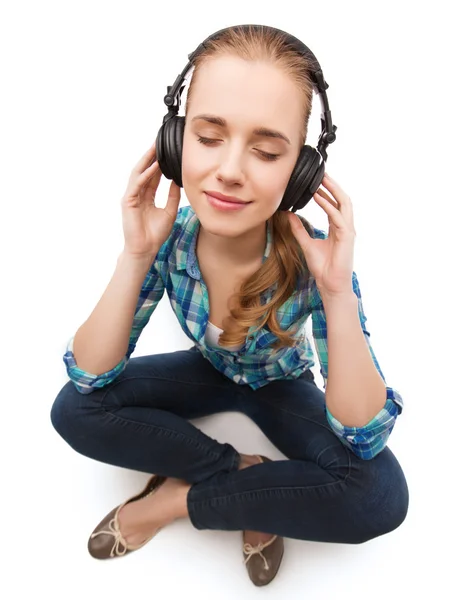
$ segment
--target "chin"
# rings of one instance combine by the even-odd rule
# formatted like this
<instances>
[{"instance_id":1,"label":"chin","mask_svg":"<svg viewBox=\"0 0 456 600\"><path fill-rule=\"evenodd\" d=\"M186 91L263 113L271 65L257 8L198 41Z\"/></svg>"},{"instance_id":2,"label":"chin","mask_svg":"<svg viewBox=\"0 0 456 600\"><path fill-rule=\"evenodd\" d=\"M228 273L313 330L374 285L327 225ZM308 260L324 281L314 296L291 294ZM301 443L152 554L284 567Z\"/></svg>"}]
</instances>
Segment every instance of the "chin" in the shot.
<instances>
[{"instance_id":1,"label":"chin","mask_svg":"<svg viewBox=\"0 0 456 600\"><path fill-rule=\"evenodd\" d=\"M230 238L235 238L249 230L245 220L239 221L233 220L225 217L223 213L219 214L211 214L210 210L203 209L192 205L192 207L197 217L205 231L214 235Z\"/></svg>"},{"instance_id":2,"label":"chin","mask_svg":"<svg viewBox=\"0 0 456 600\"><path fill-rule=\"evenodd\" d=\"M248 229L245 222L241 223L237 223L231 222L223 217L223 215L219 216L218 215L210 216L206 214L201 216L197 213L198 218L203 228L209 233L226 237L237 237L243 233Z\"/></svg>"}]
</instances>

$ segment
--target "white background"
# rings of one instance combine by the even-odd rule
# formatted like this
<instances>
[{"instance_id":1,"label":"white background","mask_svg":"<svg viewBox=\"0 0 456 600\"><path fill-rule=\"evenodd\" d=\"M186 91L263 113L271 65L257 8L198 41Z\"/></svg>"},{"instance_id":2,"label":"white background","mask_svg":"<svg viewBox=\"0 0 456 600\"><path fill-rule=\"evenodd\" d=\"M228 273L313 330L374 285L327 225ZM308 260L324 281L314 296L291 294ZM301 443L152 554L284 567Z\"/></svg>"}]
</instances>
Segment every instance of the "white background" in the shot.
<instances>
[{"instance_id":1,"label":"white background","mask_svg":"<svg viewBox=\"0 0 456 600\"><path fill-rule=\"evenodd\" d=\"M0 14L1 92L0 96L1 292L2 502L0 529L2 540L2 586L5 598L41 597L75 599L177 596L221 600L242 597L345 599L367 596L372 600L431 594L448 599L454 592L450 555L454 555L454 497L450 490L454 476L454 275L455 243L454 140L454 23L450 17L451 2L221 2L81 1L2 2ZM323 69L334 124L338 126L336 142L328 148L327 171L353 199L356 231L355 267L360 283L373 346L388 383L400 391L406 405L388 442L407 476L411 500L406 521L396 531L358 546L317 543L287 539L284 559L277 578L261 591L252 585L243 566L240 532L196 531L187 519L172 524L134 556L103 562L92 559L86 549L87 537L106 512L142 488L146 475L102 464L75 453L53 430L49 416L51 405L67 378L62 358L66 342L89 315L110 280L123 243L120 203L131 169L154 140L166 111L162 98L198 44L215 30L241 23L257 23L279 27L301 39L314 52ZM199 420L200 429L221 441L230 441L241 452L284 457L244 414L228 413ZM134 356L189 348L193 344L182 332L165 295L139 341ZM327 217L313 201L299 213L327 231ZM315 146L320 128L320 105L315 100L308 143ZM158 204L163 206L170 181L160 185ZM320 385L318 362L314 372Z\"/></svg>"}]
</instances>

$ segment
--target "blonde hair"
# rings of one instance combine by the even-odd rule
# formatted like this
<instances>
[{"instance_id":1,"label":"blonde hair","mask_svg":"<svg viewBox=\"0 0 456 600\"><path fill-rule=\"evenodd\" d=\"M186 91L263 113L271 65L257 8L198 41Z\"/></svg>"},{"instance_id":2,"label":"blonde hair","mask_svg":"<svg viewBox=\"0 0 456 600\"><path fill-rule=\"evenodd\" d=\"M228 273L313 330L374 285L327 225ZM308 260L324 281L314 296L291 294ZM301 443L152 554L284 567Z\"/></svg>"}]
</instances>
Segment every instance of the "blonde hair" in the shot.
<instances>
[{"instance_id":1,"label":"blonde hair","mask_svg":"<svg viewBox=\"0 0 456 600\"><path fill-rule=\"evenodd\" d=\"M291 337L297 331L287 332L282 330L277 318L277 310L293 294L299 281L301 286L310 275L303 252L292 232L286 211L278 210L268 219L272 226L273 243L271 251L267 259L255 273L242 283L240 290L229 298L230 315L224 319L223 326L224 330L217 341L221 346L228 347L243 343L251 326L257 325L256 332L266 324L269 329L278 339L272 347L276 349L295 346L297 340ZM303 112L301 136L303 146L307 137L308 125L312 104L313 88L309 73L310 65L309 61L287 45L283 34L272 29L248 27L240 30L229 29L214 40L206 42L204 50L194 60L195 66L188 89L185 109L186 115L191 101L193 83L197 80L199 68L207 59L227 55L235 56L250 61L265 61L279 67L293 79L303 98ZM261 305L260 296L273 285L277 285L277 289L268 303ZM312 225L302 216L298 216L309 234L314 238Z\"/></svg>"}]
</instances>

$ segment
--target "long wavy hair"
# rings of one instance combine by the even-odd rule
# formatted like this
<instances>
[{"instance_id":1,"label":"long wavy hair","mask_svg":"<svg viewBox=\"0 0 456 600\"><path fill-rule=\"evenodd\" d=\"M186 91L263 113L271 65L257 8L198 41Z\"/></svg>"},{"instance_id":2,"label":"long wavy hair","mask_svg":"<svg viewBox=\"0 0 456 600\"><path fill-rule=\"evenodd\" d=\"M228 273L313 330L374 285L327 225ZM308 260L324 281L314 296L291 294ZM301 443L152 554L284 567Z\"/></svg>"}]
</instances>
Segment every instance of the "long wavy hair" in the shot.
<instances>
[{"instance_id":1,"label":"long wavy hair","mask_svg":"<svg viewBox=\"0 0 456 600\"><path fill-rule=\"evenodd\" d=\"M265 326L279 339L271 346L275 349L295 346L297 342L292 336L297 331L287 332L281 329L277 316L277 310L293 294L299 281L301 286L308 278L309 272L303 252L293 233L285 211L277 210L268 220L272 225L273 243L271 251L267 259L257 271L242 283L239 292L233 294L229 300L230 315L223 320L224 332L220 335L218 343L226 348L243 343L251 326L256 325L256 331ZM301 137L303 146L307 137L308 125L312 104L313 88L309 73L310 65L306 58L290 48L282 34L266 27L257 29L249 27L241 30L229 29L217 39L206 43L206 48L194 61L195 66L187 92L185 108L186 115L191 101L193 85L198 78L198 72L202 64L209 58L230 55L250 61L264 61L279 67L292 78L302 94L302 108ZM274 286L277 286L269 301L261 305L261 295ZM312 225L304 218L298 215L309 234L314 238Z\"/></svg>"}]
</instances>

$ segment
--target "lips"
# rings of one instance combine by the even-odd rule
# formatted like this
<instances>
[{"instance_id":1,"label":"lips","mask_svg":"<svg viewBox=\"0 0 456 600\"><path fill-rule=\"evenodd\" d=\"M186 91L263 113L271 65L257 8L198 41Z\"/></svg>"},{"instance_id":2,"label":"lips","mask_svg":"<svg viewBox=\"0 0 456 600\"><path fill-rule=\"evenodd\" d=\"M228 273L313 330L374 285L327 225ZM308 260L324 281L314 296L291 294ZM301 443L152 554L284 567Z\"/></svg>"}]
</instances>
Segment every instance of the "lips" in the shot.
<instances>
[{"instance_id":1,"label":"lips","mask_svg":"<svg viewBox=\"0 0 456 600\"><path fill-rule=\"evenodd\" d=\"M220 198L213 196L209 193L205 191L205 195L209 203L214 209L222 211L235 212L241 211L248 206L252 202L235 202L232 198L228 201L222 200ZM222 195L217 193L218 196Z\"/></svg>"},{"instance_id":2,"label":"lips","mask_svg":"<svg viewBox=\"0 0 456 600\"><path fill-rule=\"evenodd\" d=\"M206 191L205 193L219 200L221 200L225 202L228 202L240 204L248 204L249 202L244 201L241 199L236 197L228 196L225 195L214 191Z\"/></svg>"}]
</instances>

